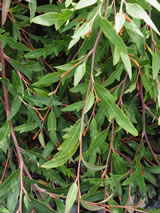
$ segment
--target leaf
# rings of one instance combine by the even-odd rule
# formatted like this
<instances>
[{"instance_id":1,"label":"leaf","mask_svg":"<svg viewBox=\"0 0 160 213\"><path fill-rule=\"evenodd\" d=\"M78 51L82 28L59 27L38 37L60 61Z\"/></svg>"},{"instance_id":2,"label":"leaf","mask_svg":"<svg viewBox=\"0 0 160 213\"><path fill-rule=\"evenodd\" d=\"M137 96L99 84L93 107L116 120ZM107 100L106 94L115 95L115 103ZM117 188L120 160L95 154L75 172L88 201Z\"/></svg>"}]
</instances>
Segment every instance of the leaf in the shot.
<instances>
[{"instance_id":1,"label":"leaf","mask_svg":"<svg viewBox=\"0 0 160 213\"><path fill-rule=\"evenodd\" d=\"M36 12L37 6L37 1L35 0L31 0L33 1L29 2L30 16L30 20L34 18Z\"/></svg>"},{"instance_id":2,"label":"leaf","mask_svg":"<svg viewBox=\"0 0 160 213\"><path fill-rule=\"evenodd\" d=\"M95 100L93 91L91 91L88 97L87 103L85 107L84 112L86 113L90 110L94 103L94 98Z\"/></svg>"},{"instance_id":3,"label":"leaf","mask_svg":"<svg viewBox=\"0 0 160 213\"><path fill-rule=\"evenodd\" d=\"M47 125L48 131L52 130L56 130L57 129L56 126L56 116L54 112L52 111L51 111L48 116Z\"/></svg>"},{"instance_id":4,"label":"leaf","mask_svg":"<svg viewBox=\"0 0 160 213\"><path fill-rule=\"evenodd\" d=\"M45 75L36 82L32 84L34 85L32 86L41 87L46 87L51 85L56 82L60 79L61 74L60 72L56 72L54 73L50 73Z\"/></svg>"},{"instance_id":5,"label":"leaf","mask_svg":"<svg viewBox=\"0 0 160 213\"><path fill-rule=\"evenodd\" d=\"M122 13L118 12L116 15L115 20L115 29L117 33L119 33L125 22L125 15Z\"/></svg>"},{"instance_id":6,"label":"leaf","mask_svg":"<svg viewBox=\"0 0 160 213\"><path fill-rule=\"evenodd\" d=\"M37 128L38 126L38 124L36 123L27 123L14 127L15 132L16 131L19 131L21 133L28 132L33 130Z\"/></svg>"},{"instance_id":7,"label":"leaf","mask_svg":"<svg viewBox=\"0 0 160 213\"><path fill-rule=\"evenodd\" d=\"M11 123L8 122L4 123L4 124L0 129L0 141L6 136L8 135L10 128L10 124Z\"/></svg>"},{"instance_id":8,"label":"leaf","mask_svg":"<svg viewBox=\"0 0 160 213\"><path fill-rule=\"evenodd\" d=\"M148 3L154 7L156 8L154 9L158 9L156 10L160 11L160 3L156 0L146 0Z\"/></svg>"},{"instance_id":9,"label":"leaf","mask_svg":"<svg viewBox=\"0 0 160 213\"><path fill-rule=\"evenodd\" d=\"M95 86L96 90L102 93L105 99L109 100L107 101L115 102L117 98L110 93L109 90L108 90L99 84L97 83L95 83Z\"/></svg>"},{"instance_id":10,"label":"leaf","mask_svg":"<svg viewBox=\"0 0 160 213\"><path fill-rule=\"evenodd\" d=\"M7 209L0 205L0 212L3 213L10 213Z\"/></svg>"},{"instance_id":11,"label":"leaf","mask_svg":"<svg viewBox=\"0 0 160 213\"><path fill-rule=\"evenodd\" d=\"M91 153L96 149L101 146L101 144L105 141L108 134L108 130L110 130L108 128L102 131L98 134L96 136L92 142L91 143L89 147L88 152Z\"/></svg>"},{"instance_id":12,"label":"leaf","mask_svg":"<svg viewBox=\"0 0 160 213\"><path fill-rule=\"evenodd\" d=\"M127 172L126 162L116 153L115 152L113 153L112 154L113 163L115 171L119 174L123 174Z\"/></svg>"},{"instance_id":13,"label":"leaf","mask_svg":"<svg viewBox=\"0 0 160 213\"><path fill-rule=\"evenodd\" d=\"M70 211L77 197L78 189L78 187L75 181L71 186L68 192L66 200L65 211L64 213L70 213Z\"/></svg>"},{"instance_id":14,"label":"leaf","mask_svg":"<svg viewBox=\"0 0 160 213\"><path fill-rule=\"evenodd\" d=\"M144 38L144 35L143 34L134 22L132 20L129 22L126 21L124 25L125 27L135 33L136 33L143 38Z\"/></svg>"},{"instance_id":15,"label":"leaf","mask_svg":"<svg viewBox=\"0 0 160 213\"><path fill-rule=\"evenodd\" d=\"M10 186L11 188L16 182L17 184L17 178L18 180L20 170L18 169L14 171L1 185L0 183L0 195L1 197L5 194L10 190Z\"/></svg>"},{"instance_id":16,"label":"leaf","mask_svg":"<svg viewBox=\"0 0 160 213\"><path fill-rule=\"evenodd\" d=\"M52 208L52 210L48 208L48 206L44 203L40 201L39 201L36 199L35 199L28 194L29 197L31 201L31 203L35 210L39 213L45 213L43 212L48 213L56 213L56 210L55 212Z\"/></svg>"},{"instance_id":17,"label":"leaf","mask_svg":"<svg viewBox=\"0 0 160 213\"><path fill-rule=\"evenodd\" d=\"M120 36L118 35L112 25L106 18L100 17L100 25L101 29L105 36L109 39L112 44L119 47L120 51L121 51L126 54L127 54L127 48Z\"/></svg>"},{"instance_id":18,"label":"leaf","mask_svg":"<svg viewBox=\"0 0 160 213\"><path fill-rule=\"evenodd\" d=\"M68 158L72 156L73 155L72 150L73 152L76 151L77 147L74 146L76 146L79 139L80 129L81 124L81 120L78 120L71 128L67 133L67 134L64 135L63 138L66 139L61 145L58 149L60 151L54 155L54 158L56 158L63 155L68 155ZM75 150L74 149L75 147Z\"/></svg>"},{"instance_id":19,"label":"leaf","mask_svg":"<svg viewBox=\"0 0 160 213\"><path fill-rule=\"evenodd\" d=\"M115 118L117 123L118 123L120 127L124 129L133 135L136 136L138 135L138 133L134 126L133 125L129 120L128 118L115 103L111 101L111 99L105 94L109 93L106 89L102 87L97 84L95 84L96 93L97 93L99 99L105 104L106 108L110 110L110 112L114 118Z\"/></svg>"},{"instance_id":20,"label":"leaf","mask_svg":"<svg viewBox=\"0 0 160 213\"><path fill-rule=\"evenodd\" d=\"M12 102L11 107L11 108L8 120L14 119L12 118L16 115L20 108L22 103L18 96L15 96Z\"/></svg>"},{"instance_id":21,"label":"leaf","mask_svg":"<svg viewBox=\"0 0 160 213\"><path fill-rule=\"evenodd\" d=\"M46 54L46 49L44 48L40 48L33 50L24 55L24 57L32 59L41 57L45 52Z\"/></svg>"},{"instance_id":22,"label":"leaf","mask_svg":"<svg viewBox=\"0 0 160 213\"><path fill-rule=\"evenodd\" d=\"M87 0L83 1L85 0L80 0L76 5L75 9L77 10L80 9L90 6L96 3L98 1L96 0Z\"/></svg>"},{"instance_id":23,"label":"leaf","mask_svg":"<svg viewBox=\"0 0 160 213\"><path fill-rule=\"evenodd\" d=\"M80 37L84 38L84 37L88 32L90 29L90 23L86 23L86 22L82 25L81 26L75 33L72 37L73 38L80 38Z\"/></svg>"},{"instance_id":24,"label":"leaf","mask_svg":"<svg viewBox=\"0 0 160 213\"><path fill-rule=\"evenodd\" d=\"M86 167L91 170L95 171L99 171L104 169L109 165L105 166L107 165L103 166L99 166L93 165L87 162L83 159L83 162Z\"/></svg>"},{"instance_id":25,"label":"leaf","mask_svg":"<svg viewBox=\"0 0 160 213\"><path fill-rule=\"evenodd\" d=\"M97 211L103 209L103 207L97 205L96 207L94 202L93 204L90 202L88 202L81 199L81 204L84 208L89 210L92 211Z\"/></svg>"},{"instance_id":26,"label":"leaf","mask_svg":"<svg viewBox=\"0 0 160 213\"><path fill-rule=\"evenodd\" d=\"M77 102L65 107L62 109L60 110L63 111L75 111L76 109L77 112L82 109L84 105L84 101L81 101Z\"/></svg>"},{"instance_id":27,"label":"leaf","mask_svg":"<svg viewBox=\"0 0 160 213\"><path fill-rule=\"evenodd\" d=\"M159 36L160 34L157 28L152 21L149 16L145 11L140 5L135 3L136 4L128 4L127 2L126 7L126 9L128 13L128 14L137 19L142 19L147 23L145 24L149 25Z\"/></svg>"},{"instance_id":28,"label":"leaf","mask_svg":"<svg viewBox=\"0 0 160 213\"><path fill-rule=\"evenodd\" d=\"M1 19L2 27L5 23L7 18L8 12L8 11L10 7L11 0L4 0L2 3L2 10Z\"/></svg>"},{"instance_id":29,"label":"leaf","mask_svg":"<svg viewBox=\"0 0 160 213\"><path fill-rule=\"evenodd\" d=\"M41 130L42 128L41 122L38 116L34 110L32 108L28 107L27 108L29 113L30 111L31 116L36 123L37 123L40 128Z\"/></svg>"},{"instance_id":30,"label":"leaf","mask_svg":"<svg viewBox=\"0 0 160 213\"><path fill-rule=\"evenodd\" d=\"M62 14L55 12L46 13L42 15L37 16L31 20L34 23L39 24L45 26L52 26L54 23L57 31L69 18L70 20L71 14L72 16L73 11L68 9L64 9L60 11L62 11Z\"/></svg>"},{"instance_id":31,"label":"leaf","mask_svg":"<svg viewBox=\"0 0 160 213\"><path fill-rule=\"evenodd\" d=\"M79 81L80 82L84 75L86 71L86 63L84 62L83 64L79 65L76 69L74 76L74 86L78 85Z\"/></svg>"},{"instance_id":32,"label":"leaf","mask_svg":"<svg viewBox=\"0 0 160 213\"><path fill-rule=\"evenodd\" d=\"M142 172L142 170L139 163L138 165L137 163L136 167L136 171L135 174L136 172L135 179L137 184L141 189L145 194L147 191L146 184L145 186L144 176Z\"/></svg>"},{"instance_id":33,"label":"leaf","mask_svg":"<svg viewBox=\"0 0 160 213\"><path fill-rule=\"evenodd\" d=\"M114 50L113 59L113 63L114 67L119 61L120 57L120 51L118 46L115 46ZM115 74L114 73L113 71L111 75ZM116 71L116 73L117 73L117 72ZM108 80L108 79L107 78L107 80Z\"/></svg>"},{"instance_id":34,"label":"leaf","mask_svg":"<svg viewBox=\"0 0 160 213\"><path fill-rule=\"evenodd\" d=\"M64 163L68 160L68 156L67 155L64 155L54 158L51 160L41 165L42 168L51 169L52 168L56 168L64 165Z\"/></svg>"},{"instance_id":35,"label":"leaf","mask_svg":"<svg viewBox=\"0 0 160 213\"><path fill-rule=\"evenodd\" d=\"M157 77L158 73L160 69L160 54L157 50L154 54L153 52L152 61L152 71L153 79L154 81Z\"/></svg>"},{"instance_id":36,"label":"leaf","mask_svg":"<svg viewBox=\"0 0 160 213\"><path fill-rule=\"evenodd\" d=\"M128 55L122 52L120 53L121 57L121 58L125 67L130 79L132 78L132 74L131 63L129 58Z\"/></svg>"},{"instance_id":37,"label":"leaf","mask_svg":"<svg viewBox=\"0 0 160 213\"><path fill-rule=\"evenodd\" d=\"M72 2L72 0L66 0L65 3L65 7L69 7Z\"/></svg>"},{"instance_id":38,"label":"leaf","mask_svg":"<svg viewBox=\"0 0 160 213\"><path fill-rule=\"evenodd\" d=\"M39 135L39 141L42 147L45 148L45 143L43 134L40 132Z\"/></svg>"},{"instance_id":39,"label":"leaf","mask_svg":"<svg viewBox=\"0 0 160 213\"><path fill-rule=\"evenodd\" d=\"M16 41L15 39L10 37L10 38L1 39L4 40L11 48L21 51L30 51L30 49L28 47L21 43Z\"/></svg>"}]
</instances>

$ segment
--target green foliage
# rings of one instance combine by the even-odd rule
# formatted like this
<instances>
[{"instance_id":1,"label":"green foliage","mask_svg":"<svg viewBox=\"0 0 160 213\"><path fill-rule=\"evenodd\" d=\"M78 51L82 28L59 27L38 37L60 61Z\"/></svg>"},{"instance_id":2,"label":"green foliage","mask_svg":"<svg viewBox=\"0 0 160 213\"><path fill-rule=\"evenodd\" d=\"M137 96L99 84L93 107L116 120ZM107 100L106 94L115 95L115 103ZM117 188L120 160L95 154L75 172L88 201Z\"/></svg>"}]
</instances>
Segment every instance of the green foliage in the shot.
<instances>
[{"instance_id":1,"label":"green foliage","mask_svg":"<svg viewBox=\"0 0 160 213\"><path fill-rule=\"evenodd\" d=\"M0 37L0 70L1 74L0 107L0 212L22 212L27 213L32 211L41 212L48 212L69 213L75 203L82 212L103 210L115 213L135 212L146 212L146 208L150 199L154 198L159 183L160 163L159 127L160 117L159 109L160 105L160 34L159 30L160 0L128 0L124 1L90 0L40 1L36 0L24 1L7 0L2 2ZM157 208L149 212L160 212Z\"/></svg>"}]
</instances>

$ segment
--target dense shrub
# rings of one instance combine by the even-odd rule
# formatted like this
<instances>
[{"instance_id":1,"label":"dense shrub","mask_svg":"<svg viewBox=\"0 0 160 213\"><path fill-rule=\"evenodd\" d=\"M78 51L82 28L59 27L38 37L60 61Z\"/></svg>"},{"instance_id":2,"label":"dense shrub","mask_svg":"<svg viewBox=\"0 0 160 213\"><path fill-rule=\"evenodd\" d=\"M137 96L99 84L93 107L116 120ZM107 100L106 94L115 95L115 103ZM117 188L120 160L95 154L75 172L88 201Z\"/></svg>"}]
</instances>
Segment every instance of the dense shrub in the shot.
<instances>
[{"instance_id":1,"label":"dense shrub","mask_svg":"<svg viewBox=\"0 0 160 213\"><path fill-rule=\"evenodd\" d=\"M105 212L121 213L132 212L146 212L146 208L150 199L154 198L159 182L158 176L160 171L160 145L158 141L160 117L159 109L160 105L160 78L159 74L160 64L160 26L159 22L160 4L157 0L116 0L88 0L44 1L28 0L24 1L8 0L2 0L1 5L0 49L1 65L0 114L0 174L1 178L0 191L0 212L14 212L16 207L18 212L48 212L69 213L74 203L77 203L77 212L101 210Z\"/></svg>"}]
</instances>

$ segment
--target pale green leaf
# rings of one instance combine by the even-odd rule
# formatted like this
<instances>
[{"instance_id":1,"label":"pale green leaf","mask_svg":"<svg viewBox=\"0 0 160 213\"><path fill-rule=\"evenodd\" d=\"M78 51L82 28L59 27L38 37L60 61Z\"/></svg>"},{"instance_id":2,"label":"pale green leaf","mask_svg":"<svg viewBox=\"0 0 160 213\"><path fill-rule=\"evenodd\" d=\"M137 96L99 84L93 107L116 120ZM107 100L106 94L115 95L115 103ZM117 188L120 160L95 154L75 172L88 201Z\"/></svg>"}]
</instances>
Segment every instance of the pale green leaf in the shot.
<instances>
[{"instance_id":1,"label":"pale green leaf","mask_svg":"<svg viewBox=\"0 0 160 213\"><path fill-rule=\"evenodd\" d=\"M92 5L96 3L98 1L96 0L80 0L77 4L75 8L76 9L81 9Z\"/></svg>"},{"instance_id":2,"label":"pale green leaf","mask_svg":"<svg viewBox=\"0 0 160 213\"><path fill-rule=\"evenodd\" d=\"M54 23L57 31L67 20L69 20L73 12L74 11L72 11L68 9L63 9L62 12L62 14L60 14L56 12L45 13L45 14L37 16L31 20L34 23L46 26L52 26Z\"/></svg>"},{"instance_id":3,"label":"pale green leaf","mask_svg":"<svg viewBox=\"0 0 160 213\"><path fill-rule=\"evenodd\" d=\"M154 9L158 9L156 10L160 11L160 3L156 0L146 0L148 3L154 7L156 8Z\"/></svg>"},{"instance_id":4,"label":"pale green leaf","mask_svg":"<svg viewBox=\"0 0 160 213\"><path fill-rule=\"evenodd\" d=\"M86 104L84 112L86 113L90 110L94 103L94 98L95 100L93 91L91 91L88 97L87 104Z\"/></svg>"},{"instance_id":5,"label":"pale green leaf","mask_svg":"<svg viewBox=\"0 0 160 213\"><path fill-rule=\"evenodd\" d=\"M147 23L145 24L149 25L159 36L160 34L157 28L154 23L153 23L151 19L144 9L138 4L134 3L136 4L126 4L126 9L128 13L128 14L137 19L142 19Z\"/></svg>"},{"instance_id":6,"label":"pale green leaf","mask_svg":"<svg viewBox=\"0 0 160 213\"><path fill-rule=\"evenodd\" d=\"M132 72L130 58L129 60L128 54L126 54L122 52L120 53L122 61L128 74L130 79L132 78Z\"/></svg>"},{"instance_id":7,"label":"pale green leaf","mask_svg":"<svg viewBox=\"0 0 160 213\"><path fill-rule=\"evenodd\" d=\"M30 16L30 20L34 18L36 12L37 6L37 0L31 0L33 1L29 2Z\"/></svg>"},{"instance_id":8,"label":"pale green leaf","mask_svg":"<svg viewBox=\"0 0 160 213\"><path fill-rule=\"evenodd\" d=\"M51 111L48 116L47 125L48 131L52 130L56 130L57 129L56 126L56 116L54 112L52 111Z\"/></svg>"},{"instance_id":9,"label":"pale green leaf","mask_svg":"<svg viewBox=\"0 0 160 213\"><path fill-rule=\"evenodd\" d=\"M39 135L39 141L42 147L45 148L45 143L43 134L40 132Z\"/></svg>"},{"instance_id":10,"label":"pale green leaf","mask_svg":"<svg viewBox=\"0 0 160 213\"><path fill-rule=\"evenodd\" d=\"M3 213L10 213L7 209L0 205L0 212Z\"/></svg>"},{"instance_id":11,"label":"pale green leaf","mask_svg":"<svg viewBox=\"0 0 160 213\"><path fill-rule=\"evenodd\" d=\"M97 211L103 209L103 207L99 206L95 206L95 204L94 202L92 206L92 203L82 200L81 199L81 204L84 208L89 210L92 211Z\"/></svg>"},{"instance_id":12,"label":"pale green leaf","mask_svg":"<svg viewBox=\"0 0 160 213\"><path fill-rule=\"evenodd\" d=\"M99 166L93 165L89 163L84 160L83 161L84 165L89 169L95 171L99 171L104 169L108 166L104 165L106 166Z\"/></svg>"},{"instance_id":13,"label":"pale green leaf","mask_svg":"<svg viewBox=\"0 0 160 213\"><path fill-rule=\"evenodd\" d=\"M152 70L153 80L155 80L157 76L160 69L160 53L157 51L153 54L152 59Z\"/></svg>"},{"instance_id":14,"label":"pale green leaf","mask_svg":"<svg viewBox=\"0 0 160 213\"><path fill-rule=\"evenodd\" d=\"M70 211L73 205L77 198L78 188L77 184L76 183L75 181L71 186L67 194L66 203L65 208L65 212L63 213L70 213Z\"/></svg>"},{"instance_id":15,"label":"pale green leaf","mask_svg":"<svg viewBox=\"0 0 160 213\"><path fill-rule=\"evenodd\" d=\"M65 7L69 7L72 2L72 0L65 0Z\"/></svg>"},{"instance_id":16,"label":"pale green leaf","mask_svg":"<svg viewBox=\"0 0 160 213\"><path fill-rule=\"evenodd\" d=\"M127 54L127 48L120 36L118 35L112 25L106 18L100 17L100 25L101 29L106 37L109 39L112 44L119 47L120 51L125 52L123 53Z\"/></svg>"},{"instance_id":17,"label":"pale green leaf","mask_svg":"<svg viewBox=\"0 0 160 213\"><path fill-rule=\"evenodd\" d=\"M84 105L84 101L81 101L77 102L65 107L62 109L60 110L63 111L76 111L74 110L78 111L82 109Z\"/></svg>"},{"instance_id":18,"label":"pale green leaf","mask_svg":"<svg viewBox=\"0 0 160 213\"><path fill-rule=\"evenodd\" d=\"M80 38L79 37L85 38L84 37L88 32L90 29L90 23L86 23L86 22L82 25L81 26L75 33L72 37L73 38L78 38L76 37Z\"/></svg>"},{"instance_id":19,"label":"pale green leaf","mask_svg":"<svg viewBox=\"0 0 160 213\"><path fill-rule=\"evenodd\" d=\"M120 51L118 46L115 46L114 50L113 59L113 63L114 67L119 61L120 57ZM112 73L113 75L113 72Z\"/></svg>"},{"instance_id":20,"label":"pale green leaf","mask_svg":"<svg viewBox=\"0 0 160 213\"><path fill-rule=\"evenodd\" d=\"M68 156L67 155L64 155L54 158L47 162L41 165L41 167L48 169L55 168L65 165L63 164L68 160Z\"/></svg>"},{"instance_id":21,"label":"pale green leaf","mask_svg":"<svg viewBox=\"0 0 160 213\"><path fill-rule=\"evenodd\" d=\"M117 33L119 33L124 24L125 20L125 15L122 13L118 12L116 15L115 20L115 29Z\"/></svg>"},{"instance_id":22,"label":"pale green leaf","mask_svg":"<svg viewBox=\"0 0 160 213\"><path fill-rule=\"evenodd\" d=\"M84 62L83 64L79 65L76 69L74 76L74 86L78 85L79 81L80 82L84 75L86 71L86 63Z\"/></svg>"},{"instance_id":23,"label":"pale green leaf","mask_svg":"<svg viewBox=\"0 0 160 213\"><path fill-rule=\"evenodd\" d=\"M135 33L136 33L143 38L144 38L144 35L143 34L134 22L132 20L129 22L126 21L124 25L125 27Z\"/></svg>"}]
</instances>

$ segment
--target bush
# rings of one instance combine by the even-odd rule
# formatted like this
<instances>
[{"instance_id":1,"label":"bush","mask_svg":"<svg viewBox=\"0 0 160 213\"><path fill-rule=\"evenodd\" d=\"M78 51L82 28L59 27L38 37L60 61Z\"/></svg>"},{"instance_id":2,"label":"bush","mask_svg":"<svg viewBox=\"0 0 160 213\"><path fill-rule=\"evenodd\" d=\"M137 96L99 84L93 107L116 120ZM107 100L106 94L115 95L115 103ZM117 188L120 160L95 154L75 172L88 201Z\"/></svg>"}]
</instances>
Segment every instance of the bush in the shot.
<instances>
[{"instance_id":1,"label":"bush","mask_svg":"<svg viewBox=\"0 0 160 213\"><path fill-rule=\"evenodd\" d=\"M103 210L107 212L121 213L132 212L144 212L149 199L155 196L159 180L158 175L160 171L160 146L158 142L160 117L159 109L160 105L160 79L159 75L160 61L159 19L160 3L155 0L130 0L124 1L94 0L38 1L34 0L18 1L3 0L1 14L0 44L1 66L0 115L0 161L1 165L0 206L1 212L14 212L17 204L18 212L62 212L69 213L74 203L77 203L77 212L86 209L90 211Z\"/></svg>"}]
</instances>

